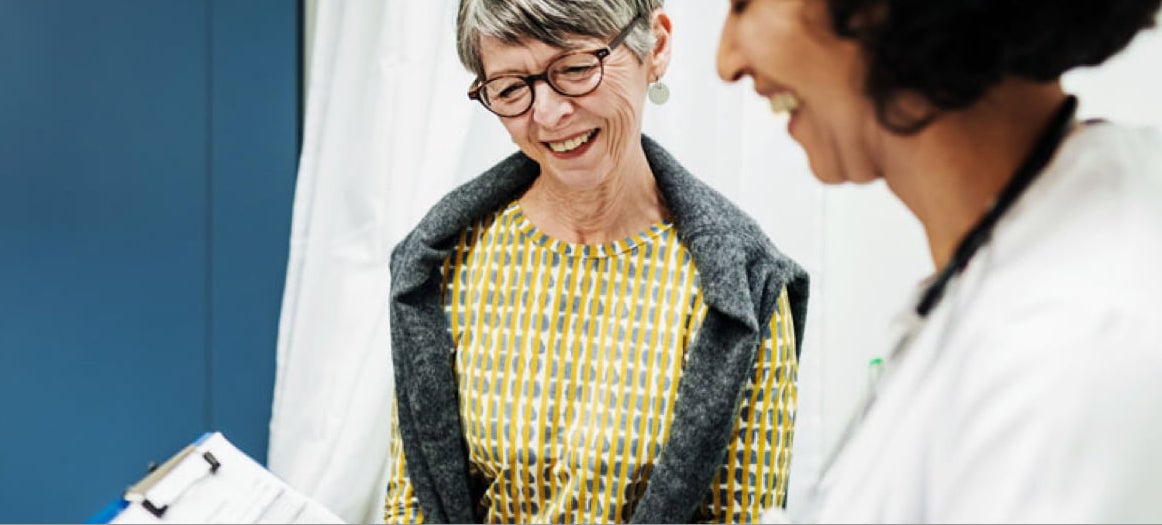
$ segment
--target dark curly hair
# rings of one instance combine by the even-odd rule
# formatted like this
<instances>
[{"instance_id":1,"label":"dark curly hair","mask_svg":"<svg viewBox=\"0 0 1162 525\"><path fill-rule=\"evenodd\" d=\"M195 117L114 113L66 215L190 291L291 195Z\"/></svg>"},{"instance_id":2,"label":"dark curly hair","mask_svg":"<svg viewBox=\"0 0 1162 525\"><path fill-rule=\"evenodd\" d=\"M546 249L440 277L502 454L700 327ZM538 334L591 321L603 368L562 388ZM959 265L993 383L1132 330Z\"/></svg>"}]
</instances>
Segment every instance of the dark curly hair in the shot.
<instances>
[{"instance_id":1,"label":"dark curly hair","mask_svg":"<svg viewBox=\"0 0 1162 525\"><path fill-rule=\"evenodd\" d=\"M865 91L875 104L878 121L896 133L909 134L923 129L942 112L966 108L974 104L991 88L1010 76L1037 81L1052 81L1076 66L1098 65L1124 48L1142 28L1152 27L1162 0L828 0L833 29L841 36L858 41L868 61ZM916 93L932 104L933 112L920 116L904 114L895 104L902 93Z\"/></svg>"}]
</instances>

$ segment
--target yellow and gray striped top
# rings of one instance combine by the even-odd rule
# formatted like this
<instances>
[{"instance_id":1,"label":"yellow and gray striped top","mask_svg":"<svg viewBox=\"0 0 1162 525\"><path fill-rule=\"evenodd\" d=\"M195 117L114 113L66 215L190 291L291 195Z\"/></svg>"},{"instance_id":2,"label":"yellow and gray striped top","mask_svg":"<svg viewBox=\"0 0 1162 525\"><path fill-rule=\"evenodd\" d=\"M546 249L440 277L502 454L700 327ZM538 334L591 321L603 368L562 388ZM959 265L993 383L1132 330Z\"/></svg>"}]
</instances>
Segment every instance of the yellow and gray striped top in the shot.
<instances>
[{"instance_id":1,"label":"yellow and gray striped top","mask_svg":"<svg viewBox=\"0 0 1162 525\"><path fill-rule=\"evenodd\" d=\"M455 362L462 420L472 474L484 478L487 489L481 502L489 523L611 523L628 521L668 437L687 346L694 340L706 312L694 263L670 223L659 223L635 237L607 244L575 245L557 241L536 230L515 202L464 231L443 268L445 306L456 347ZM745 392L728 454L699 513L708 522L755 522L761 510L784 502L796 399L797 358L786 290L765 330L752 381ZM386 523L423 521L407 475L396 422L385 512Z\"/></svg>"}]
</instances>

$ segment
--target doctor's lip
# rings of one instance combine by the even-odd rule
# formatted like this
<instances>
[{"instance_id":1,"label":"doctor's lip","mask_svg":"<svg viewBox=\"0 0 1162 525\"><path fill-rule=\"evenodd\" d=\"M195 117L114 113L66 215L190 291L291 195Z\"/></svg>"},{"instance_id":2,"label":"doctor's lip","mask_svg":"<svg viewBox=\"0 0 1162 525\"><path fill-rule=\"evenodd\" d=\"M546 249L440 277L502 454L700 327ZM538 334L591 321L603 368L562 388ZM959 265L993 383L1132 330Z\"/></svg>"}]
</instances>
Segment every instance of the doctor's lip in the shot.
<instances>
[{"instance_id":1,"label":"doctor's lip","mask_svg":"<svg viewBox=\"0 0 1162 525\"><path fill-rule=\"evenodd\" d=\"M754 91L763 98L768 99L778 95L789 94L801 99L796 91L787 86L773 82L760 81L756 79L754 83Z\"/></svg>"},{"instance_id":2,"label":"doctor's lip","mask_svg":"<svg viewBox=\"0 0 1162 525\"><path fill-rule=\"evenodd\" d=\"M769 99L781 96L789 95L797 98L801 98L797 93L792 90L788 89L779 89L777 90L766 90L762 91L756 90L756 93L760 96L765 99Z\"/></svg>"}]
</instances>

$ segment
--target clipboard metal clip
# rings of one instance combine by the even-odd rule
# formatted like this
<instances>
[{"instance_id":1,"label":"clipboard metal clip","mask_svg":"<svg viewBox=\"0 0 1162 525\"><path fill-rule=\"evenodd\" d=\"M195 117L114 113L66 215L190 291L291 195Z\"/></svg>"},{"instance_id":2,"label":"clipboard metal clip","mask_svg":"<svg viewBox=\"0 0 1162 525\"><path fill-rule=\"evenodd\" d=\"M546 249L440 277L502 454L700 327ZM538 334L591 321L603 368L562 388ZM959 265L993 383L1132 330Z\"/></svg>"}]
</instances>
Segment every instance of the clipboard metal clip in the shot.
<instances>
[{"instance_id":1,"label":"clipboard metal clip","mask_svg":"<svg viewBox=\"0 0 1162 525\"><path fill-rule=\"evenodd\" d=\"M186 490L205 476L216 474L222 463L209 451L204 451L199 455L209 466L208 470L197 461L190 459L199 451L196 446L190 445L158 467L138 483L128 489L123 498L129 502L139 502L141 506L156 517L161 518L169 507L170 503L175 500Z\"/></svg>"},{"instance_id":2,"label":"clipboard metal clip","mask_svg":"<svg viewBox=\"0 0 1162 525\"><path fill-rule=\"evenodd\" d=\"M205 451L202 455L203 459L204 459L209 463L210 467L211 474L216 474L221 465L221 464L210 451Z\"/></svg>"}]
</instances>

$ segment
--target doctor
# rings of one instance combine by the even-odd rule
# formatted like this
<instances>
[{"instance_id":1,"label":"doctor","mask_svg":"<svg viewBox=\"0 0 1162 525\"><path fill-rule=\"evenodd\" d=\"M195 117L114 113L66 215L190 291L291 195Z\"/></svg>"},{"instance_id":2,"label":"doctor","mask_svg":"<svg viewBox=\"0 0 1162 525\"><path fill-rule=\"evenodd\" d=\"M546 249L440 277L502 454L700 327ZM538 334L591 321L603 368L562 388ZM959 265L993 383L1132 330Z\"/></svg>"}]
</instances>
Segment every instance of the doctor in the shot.
<instances>
[{"instance_id":1,"label":"doctor","mask_svg":"<svg viewBox=\"0 0 1162 525\"><path fill-rule=\"evenodd\" d=\"M796 520L831 522L1162 522L1162 217L1162 140L1157 132L1105 122L1078 122L1075 99L1064 92L1059 77L1076 66L1101 64L1156 19L1160 0L1023 0L1019 2L976 0L735 0L724 25L718 56L719 75L730 82L748 76L775 111L790 113L788 131L805 149L815 176L826 183L883 181L923 225L937 273L919 285L897 348L888 359L881 380L827 464L806 509L792 509Z\"/></svg>"}]
</instances>

